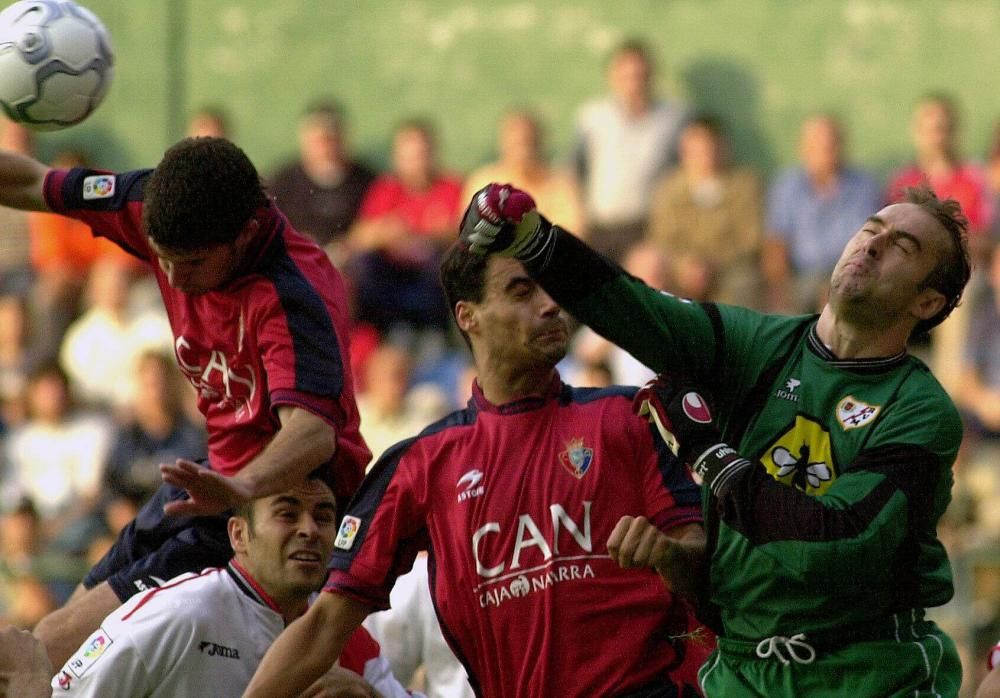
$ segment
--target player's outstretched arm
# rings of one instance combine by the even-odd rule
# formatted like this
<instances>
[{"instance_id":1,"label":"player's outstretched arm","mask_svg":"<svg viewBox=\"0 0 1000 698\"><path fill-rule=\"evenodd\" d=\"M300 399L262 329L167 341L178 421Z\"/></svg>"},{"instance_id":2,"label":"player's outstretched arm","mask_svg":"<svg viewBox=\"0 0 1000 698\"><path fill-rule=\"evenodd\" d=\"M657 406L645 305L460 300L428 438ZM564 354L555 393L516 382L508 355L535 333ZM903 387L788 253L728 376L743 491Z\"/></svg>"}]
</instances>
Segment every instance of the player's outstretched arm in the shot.
<instances>
[{"instance_id":1,"label":"player's outstretched arm","mask_svg":"<svg viewBox=\"0 0 1000 698\"><path fill-rule=\"evenodd\" d=\"M243 698L267 698L296 697L311 686L331 667L340 654L350 635L354 632L371 610L368 606L338 593L323 592L305 615L293 622L278 638L265 655L245 693Z\"/></svg>"},{"instance_id":2,"label":"player's outstretched arm","mask_svg":"<svg viewBox=\"0 0 1000 698\"><path fill-rule=\"evenodd\" d=\"M44 201L43 190L44 180L49 168L45 165L27 156L7 151L0 151L0 206L28 210L46 211L48 208Z\"/></svg>"},{"instance_id":3,"label":"player's outstretched arm","mask_svg":"<svg viewBox=\"0 0 1000 698\"><path fill-rule=\"evenodd\" d=\"M281 492L302 481L311 472L331 459L336 449L336 432L333 426L318 416L302 408L281 405L277 411L282 426L265 448L238 474L230 478L187 461L179 460L173 464L160 464L162 479L169 484L188 490L191 499L169 503L164 509L171 514L204 515L220 513L239 503Z\"/></svg>"},{"instance_id":4,"label":"player's outstretched arm","mask_svg":"<svg viewBox=\"0 0 1000 698\"><path fill-rule=\"evenodd\" d=\"M615 263L599 254L570 232L548 222L535 208L534 200L526 193L506 184L491 183L477 192L468 206L460 226L459 241L473 252L516 257L526 270L563 309L655 370L676 370L700 374L709 370L716 351L716 324L702 307L662 293L630 275Z\"/></svg>"}]
</instances>

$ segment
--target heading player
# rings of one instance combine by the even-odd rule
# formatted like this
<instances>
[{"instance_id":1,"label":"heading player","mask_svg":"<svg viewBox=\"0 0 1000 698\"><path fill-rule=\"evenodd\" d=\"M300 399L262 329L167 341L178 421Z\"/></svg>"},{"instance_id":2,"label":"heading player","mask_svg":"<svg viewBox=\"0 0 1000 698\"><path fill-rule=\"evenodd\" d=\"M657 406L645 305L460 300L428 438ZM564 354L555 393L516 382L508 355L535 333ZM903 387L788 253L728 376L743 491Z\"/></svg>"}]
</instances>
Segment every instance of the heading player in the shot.
<instances>
[{"instance_id":1,"label":"heading player","mask_svg":"<svg viewBox=\"0 0 1000 698\"><path fill-rule=\"evenodd\" d=\"M566 352L569 334L565 315L514 260L478 256L453 245L442 263L442 279L456 322L470 346L478 374L468 406L387 451L367 477L342 524L324 593L303 618L293 623L270 650L248 690L247 696L294 696L323 671L349 634L372 610L384 608L396 577L409 568L418 550L429 549L430 588L445 637L466 668L475 693L484 696L692 696L694 674L681 664L689 653L695 666L706 648L683 639L692 625L688 606L676 592L696 587L704 544L696 487L685 469L662 447L650 426L630 412L634 388L576 389L562 383L554 367ZM670 542L654 557L629 535L632 523L649 520ZM654 562L673 592L650 566L625 570L616 563ZM616 558L612 560L604 544L611 537Z\"/></svg>"},{"instance_id":2,"label":"heading player","mask_svg":"<svg viewBox=\"0 0 1000 698\"><path fill-rule=\"evenodd\" d=\"M829 301L819 316L770 316L731 306L692 303L649 288L538 215L528 194L494 183L476 194L462 224L461 237L473 250L513 255L540 285L575 316L655 370L681 374L718 398L714 422L697 394L665 381L646 392L668 437L704 479L706 527L715 533L707 595L720 612L719 648L699 674L707 696L825 695L833 684L840 695L957 695L961 674L954 642L924 616L924 609L945 603L953 594L951 571L935 527L949 500L953 465L963 429L955 406L924 364L906 353L908 339L939 324L959 302L970 273L965 221L955 201L940 201L928 190L909 190L905 201L879 210L849 240L832 274Z\"/></svg>"},{"instance_id":3,"label":"heading player","mask_svg":"<svg viewBox=\"0 0 1000 698\"><path fill-rule=\"evenodd\" d=\"M309 597L322 586L336 533L336 507L331 488L316 473L298 485L276 495L238 506L227 527L234 555L228 566L181 575L156 589L136 595L106 618L51 681L54 696L78 698L154 698L160 696L240 696L265 652L284 627L305 611ZM338 667L330 668L306 693L311 696L326 695L397 698L410 695L393 677L376 643L362 627L349 638Z\"/></svg>"},{"instance_id":4,"label":"heading player","mask_svg":"<svg viewBox=\"0 0 1000 698\"><path fill-rule=\"evenodd\" d=\"M225 564L230 555L224 512L228 507L287 489L323 463L331 465L339 498L349 496L360 481L370 455L360 435L347 350L347 305L342 280L318 245L294 231L265 194L253 164L237 146L222 138L191 138L172 146L155 169L115 174L87 169L53 170L30 158L0 151L0 206L52 211L78 219L148 264L155 274L173 331L177 363L198 391L198 405L208 429L208 469L186 460L160 466L167 483L146 505L106 557L91 571L67 605L43 620L35 631L45 642L54 665L59 667L109 612L133 594L182 573ZM164 518L164 507L177 516Z\"/></svg>"}]
</instances>

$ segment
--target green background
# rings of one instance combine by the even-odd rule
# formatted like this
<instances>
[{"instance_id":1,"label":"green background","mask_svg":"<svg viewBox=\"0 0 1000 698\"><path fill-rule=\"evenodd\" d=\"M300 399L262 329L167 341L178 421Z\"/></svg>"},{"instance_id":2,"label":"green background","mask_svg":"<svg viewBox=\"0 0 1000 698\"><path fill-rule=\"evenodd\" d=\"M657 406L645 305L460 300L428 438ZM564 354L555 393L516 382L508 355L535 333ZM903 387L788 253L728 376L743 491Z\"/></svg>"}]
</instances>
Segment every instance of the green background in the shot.
<instances>
[{"instance_id":1,"label":"green background","mask_svg":"<svg viewBox=\"0 0 1000 698\"><path fill-rule=\"evenodd\" d=\"M967 155L984 155L1000 108L999 2L995 0L624 0L471 1L425 0L85 0L109 28L116 55L116 75L105 103L85 124L40 138L40 156L69 143L83 145L100 165L116 168L153 165L168 144L181 136L188 112L205 102L221 105L233 115L236 139L265 172L295 152L295 123L303 107L318 96L333 95L348 107L354 148L377 165L384 164L390 131L396 122L413 115L429 116L438 124L444 165L464 171L492 157L496 119L509 104L537 108L549 128L549 153L563 158L570 144L575 108L604 89L604 62L609 49L624 37L641 36L655 48L660 69L656 79L660 90L718 115L733 137L735 157L768 173L795 159L795 135L802 116L815 109L834 109L848 126L853 159L883 175L907 159L910 151L909 122L914 100L923 92L945 90L956 96L963 112L962 139Z\"/></svg>"}]
</instances>

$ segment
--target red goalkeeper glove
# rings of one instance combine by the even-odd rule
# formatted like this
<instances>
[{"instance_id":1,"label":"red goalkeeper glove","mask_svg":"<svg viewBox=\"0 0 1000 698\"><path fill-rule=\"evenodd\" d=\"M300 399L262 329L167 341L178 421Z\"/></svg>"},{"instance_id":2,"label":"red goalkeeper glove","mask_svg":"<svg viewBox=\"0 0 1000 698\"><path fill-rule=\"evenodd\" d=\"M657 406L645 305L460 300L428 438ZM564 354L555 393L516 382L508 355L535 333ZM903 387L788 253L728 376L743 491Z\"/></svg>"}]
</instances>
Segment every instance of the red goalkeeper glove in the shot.
<instances>
[{"instance_id":1,"label":"red goalkeeper glove","mask_svg":"<svg viewBox=\"0 0 1000 698\"><path fill-rule=\"evenodd\" d=\"M473 251L483 254L492 253L514 257L522 261L528 261L545 252L552 235L551 226L536 210L534 201L530 195L508 184L491 183L477 192L473 197L464 215L460 228L460 240Z\"/></svg>"}]
</instances>

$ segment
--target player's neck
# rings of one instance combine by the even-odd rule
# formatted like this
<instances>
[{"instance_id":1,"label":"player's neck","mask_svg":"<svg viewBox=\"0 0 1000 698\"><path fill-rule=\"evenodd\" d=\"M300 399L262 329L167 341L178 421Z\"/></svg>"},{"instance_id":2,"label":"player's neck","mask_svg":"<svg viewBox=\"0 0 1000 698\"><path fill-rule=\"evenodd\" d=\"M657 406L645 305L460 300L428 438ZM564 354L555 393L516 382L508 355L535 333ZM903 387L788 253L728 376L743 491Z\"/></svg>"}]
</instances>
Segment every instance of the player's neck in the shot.
<instances>
[{"instance_id":1,"label":"player's neck","mask_svg":"<svg viewBox=\"0 0 1000 698\"><path fill-rule=\"evenodd\" d=\"M231 562L231 567L235 567L244 581L254 590L257 600L281 615L286 625L290 624L307 610L309 596L294 592L286 595L277 590L267 587L253 571L253 564L248 559L237 554Z\"/></svg>"},{"instance_id":2,"label":"player's neck","mask_svg":"<svg viewBox=\"0 0 1000 698\"><path fill-rule=\"evenodd\" d=\"M481 368L477 379L483 395L487 401L494 405L500 405L530 397L539 397L547 394L551 384L555 369L550 365L532 370L515 370L504 367L499 369Z\"/></svg>"},{"instance_id":3,"label":"player's neck","mask_svg":"<svg viewBox=\"0 0 1000 698\"><path fill-rule=\"evenodd\" d=\"M894 356L906 350L906 344L909 332L900 325L890 326L857 322L847 319L836 313L832 306L828 304L823 310L817 324L817 335L826 347L840 359L870 359Z\"/></svg>"},{"instance_id":4,"label":"player's neck","mask_svg":"<svg viewBox=\"0 0 1000 698\"><path fill-rule=\"evenodd\" d=\"M308 607L308 598L297 598L284 602L276 599L286 626L304 614Z\"/></svg>"}]
</instances>

